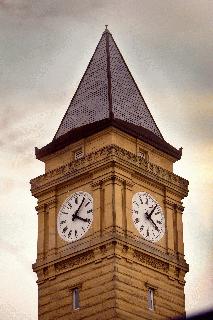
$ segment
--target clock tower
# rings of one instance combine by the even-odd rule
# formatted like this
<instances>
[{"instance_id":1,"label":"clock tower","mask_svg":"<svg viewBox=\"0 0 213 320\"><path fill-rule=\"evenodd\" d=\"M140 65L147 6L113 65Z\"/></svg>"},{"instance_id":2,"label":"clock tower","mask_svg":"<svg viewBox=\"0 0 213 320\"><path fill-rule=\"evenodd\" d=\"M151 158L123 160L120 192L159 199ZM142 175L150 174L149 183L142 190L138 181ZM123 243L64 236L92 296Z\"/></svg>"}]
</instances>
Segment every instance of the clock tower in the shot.
<instances>
[{"instance_id":1,"label":"clock tower","mask_svg":"<svg viewBox=\"0 0 213 320\"><path fill-rule=\"evenodd\" d=\"M166 319L185 314L184 279L188 266L184 258L183 228L182 219L183 210L182 200L188 194L188 181L173 173L173 163L181 158L182 150L173 147L165 141L150 112L114 40L110 32L106 28L99 42L73 98L52 141L44 147L35 149L36 158L45 163L45 174L31 180L31 189L33 196L37 198L38 228L37 257L32 269L37 273L39 319L83 320L120 319L130 320L149 319Z\"/></svg>"}]
</instances>

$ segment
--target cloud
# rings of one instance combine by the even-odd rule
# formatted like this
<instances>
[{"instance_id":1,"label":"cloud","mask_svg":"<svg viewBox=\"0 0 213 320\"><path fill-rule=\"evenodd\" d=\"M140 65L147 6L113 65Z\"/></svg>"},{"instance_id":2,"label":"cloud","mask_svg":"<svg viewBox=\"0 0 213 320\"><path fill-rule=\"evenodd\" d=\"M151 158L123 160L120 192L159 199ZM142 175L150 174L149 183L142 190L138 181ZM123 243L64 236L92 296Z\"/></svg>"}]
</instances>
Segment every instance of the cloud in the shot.
<instances>
[{"instance_id":1,"label":"cloud","mask_svg":"<svg viewBox=\"0 0 213 320\"><path fill-rule=\"evenodd\" d=\"M45 0L41 1L27 0L0 0L0 5L1 9L10 14L17 16L24 16L38 18L52 17L67 16L71 17L72 16L76 18L84 14L88 13L92 9L96 10L101 6L103 6L103 2L95 0L85 0L81 2L74 0L60 0L60 2L56 0Z\"/></svg>"},{"instance_id":2,"label":"cloud","mask_svg":"<svg viewBox=\"0 0 213 320\"><path fill-rule=\"evenodd\" d=\"M51 117L53 110L50 109L41 111L39 104L34 104L34 108L27 108L22 106L6 107L2 107L0 111L0 139L2 147L7 153L13 152L25 158L27 155L28 159L30 154L31 158L34 151L34 148L39 141L44 140L44 137L49 135L49 128L47 125L48 119L51 124Z\"/></svg>"},{"instance_id":3,"label":"cloud","mask_svg":"<svg viewBox=\"0 0 213 320\"><path fill-rule=\"evenodd\" d=\"M44 0L44 1L43 5L40 5L38 0L36 3L32 0L0 0L0 6L1 10L5 11L5 13L18 17L25 17L31 15L35 15L43 11L45 7L46 7L45 2L47 3L48 2Z\"/></svg>"},{"instance_id":4,"label":"cloud","mask_svg":"<svg viewBox=\"0 0 213 320\"><path fill-rule=\"evenodd\" d=\"M26 10L26 9L29 5L29 1L25 0L0 0L0 6L2 10L9 11L18 12L19 10L22 11ZM28 6L27 4L28 2Z\"/></svg>"},{"instance_id":5,"label":"cloud","mask_svg":"<svg viewBox=\"0 0 213 320\"><path fill-rule=\"evenodd\" d=\"M0 193L4 193L8 194L14 189L15 185L15 180L10 177L6 177L2 178L1 176L0 185Z\"/></svg>"},{"instance_id":6,"label":"cloud","mask_svg":"<svg viewBox=\"0 0 213 320\"><path fill-rule=\"evenodd\" d=\"M194 272L196 276L196 285L194 285L194 278L192 277L192 273L187 274L186 279L188 285L185 287L186 301L189 309L193 310L193 314L194 313L199 312L202 310L205 311L212 307L212 300L210 297L212 296L213 290L212 264L210 263L203 269L198 272L195 269ZM192 313L192 312L190 312L186 314ZM212 258L211 261L212 263Z\"/></svg>"},{"instance_id":7,"label":"cloud","mask_svg":"<svg viewBox=\"0 0 213 320\"><path fill-rule=\"evenodd\" d=\"M211 80L213 69L212 57L213 45L211 31L213 27L211 13L213 9L213 1L202 1L202 5L197 1L180 1L176 2L168 1L159 2L159 1L140 2L136 7L136 1L131 2L132 6L128 6L130 2L125 2L124 18L126 18L125 12L128 10L130 17L126 22L125 27L125 36L128 40L126 42L128 46L131 40L131 46L126 48L125 39L122 44L129 54L131 60L134 60L136 73L144 74L142 81L154 81L154 87L162 91L164 86L171 86L173 89L181 91L191 89L202 92L208 90L212 90L213 85ZM134 15L135 23L131 19ZM121 29L119 36L121 36Z\"/></svg>"},{"instance_id":8,"label":"cloud","mask_svg":"<svg viewBox=\"0 0 213 320\"><path fill-rule=\"evenodd\" d=\"M185 138L190 141L193 139L193 144L196 145L201 143L204 144L211 145L213 138L213 128L212 124L213 112L212 103L213 95L209 93L207 94L203 93L202 95L198 93L191 92L191 95L184 95L181 99L182 105L185 104L185 109L179 109L179 118L182 123L182 127L185 132Z\"/></svg>"},{"instance_id":9,"label":"cloud","mask_svg":"<svg viewBox=\"0 0 213 320\"><path fill-rule=\"evenodd\" d=\"M33 320L32 316L28 314L19 312L15 307L8 303L4 303L0 305L0 318L6 320Z\"/></svg>"},{"instance_id":10,"label":"cloud","mask_svg":"<svg viewBox=\"0 0 213 320\"><path fill-rule=\"evenodd\" d=\"M33 99L44 99L57 98L57 92L79 82L83 72L82 60L76 65L75 60L83 59L84 52L89 53L87 45L95 49L97 38L96 34L102 31L105 23L110 22L121 50L128 53L127 58L138 81L143 82L161 92L169 88L174 91L186 92L190 89L199 92L212 91L212 57L213 45L211 32L212 28L211 10L213 3L203 0L201 7L199 2L185 1L172 2L165 0L159 4L159 1L90 1L46 0L42 1L24 0L5 0L0 2L3 9L0 34L1 42L2 69L1 96L7 96L8 86L13 97L21 98L20 94L29 100L30 95ZM91 56L84 56L85 68ZM117 22L117 12L118 6L120 11L120 18ZM75 79L67 72L68 68L74 75ZM21 13L21 20L17 19ZM81 51L81 55L75 54Z\"/></svg>"}]
</instances>

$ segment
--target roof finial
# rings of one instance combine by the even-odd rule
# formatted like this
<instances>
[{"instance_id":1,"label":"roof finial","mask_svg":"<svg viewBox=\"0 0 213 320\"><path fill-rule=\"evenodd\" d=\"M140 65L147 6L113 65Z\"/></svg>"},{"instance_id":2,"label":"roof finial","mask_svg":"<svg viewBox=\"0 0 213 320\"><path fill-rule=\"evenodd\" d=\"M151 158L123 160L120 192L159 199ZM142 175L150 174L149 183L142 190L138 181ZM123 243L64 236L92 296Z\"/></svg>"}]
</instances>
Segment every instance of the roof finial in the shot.
<instances>
[{"instance_id":1,"label":"roof finial","mask_svg":"<svg viewBox=\"0 0 213 320\"><path fill-rule=\"evenodd\" d=\"M105 29L103 33L109 33L110 35L110 32L108 28L108 24L105 24Z\"/></svg>"}]
</instances>

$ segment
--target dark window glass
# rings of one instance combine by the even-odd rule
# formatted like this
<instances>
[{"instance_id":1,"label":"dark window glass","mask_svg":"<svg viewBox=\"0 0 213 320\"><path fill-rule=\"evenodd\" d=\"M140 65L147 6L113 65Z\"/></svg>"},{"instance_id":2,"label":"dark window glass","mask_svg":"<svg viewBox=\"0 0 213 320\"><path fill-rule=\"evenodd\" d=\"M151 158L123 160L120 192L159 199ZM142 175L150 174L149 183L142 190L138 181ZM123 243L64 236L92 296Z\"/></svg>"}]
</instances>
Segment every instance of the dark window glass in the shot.
<instances>
[{"instance_id":1,"label":"dark window glass","mask_svg":"<svg viewBox=\"0 0 213 320\"><path fill-rule=\"evenodd\" d=\"M148 309L153 310L154 310L154 289L150 288L148 288L148 297L147 295L148 301Z\"/></svg>"},{"instance_id":2,"label":"dark window glass","mask_svg":"<svg viewBox=\"0 0 213 320\"><path fill-rule=\"evenodd\" d=\"M73 291L73 309L78 309L80 308L79 297L79 290L78 288L74 288Z\"/></svg>"}]
</instances>

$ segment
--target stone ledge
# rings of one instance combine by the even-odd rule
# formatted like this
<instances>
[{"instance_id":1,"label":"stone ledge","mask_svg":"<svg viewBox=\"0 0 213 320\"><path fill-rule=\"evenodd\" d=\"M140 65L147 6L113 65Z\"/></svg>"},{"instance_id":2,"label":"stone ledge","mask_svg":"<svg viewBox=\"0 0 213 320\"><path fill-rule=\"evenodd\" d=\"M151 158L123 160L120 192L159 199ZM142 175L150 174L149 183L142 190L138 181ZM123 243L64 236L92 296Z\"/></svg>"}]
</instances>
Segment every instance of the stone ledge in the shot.
<instances>
[{"instance_id":1,"label":"stone ledge","mask_svg":"<svg viewBox=\"0 0 213 320\"><path fill-rule=\"evenodd\" d=\"M86 171L91 170L92 167L96 168L104 163L113 161L114 163L119 159L129 164L133 165L139 169L149 173L149 174L168 183L172 184L187 191L188 187L188 182L186 179L182 178L175 174L138 156L116 145L112 144L93 152L78 160L76 160L64 165L35 178L30 181L32 194L35 194L40 191L40 188L51 186L55 184L59 183L63 180L70 179L70 177L74 177Z\"/></svg>"},{"instance_id":2,"label":"stone ledge","mask_svg":"<svg viewBox=\"0 0 213 320\"><path fill-rule=\"evenodd\" d=\"M69 252L65 255L60 257L56 255L52 261L44 261L33 265L33 270L38 274L38 284L40 284L47 280L55 279L57 275L90 263L102 263L104 260L113 258L122 259L131 264L136 262L166 275L171 279L180 281L180 283L184 283L184 274L188 271L186 261L180 264L178 260L170 259L170 256L166 256L166 254L153 252L148 250L148 247L141 246L140 248L136 246L129 240L120 238L113 231L109 237L92 244L90 240L90 245L86 247L80 252L71 253Z\"/></svg>"}]
</instances>

